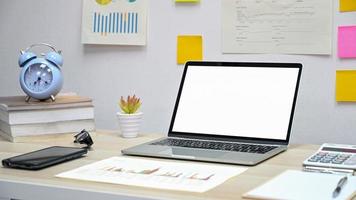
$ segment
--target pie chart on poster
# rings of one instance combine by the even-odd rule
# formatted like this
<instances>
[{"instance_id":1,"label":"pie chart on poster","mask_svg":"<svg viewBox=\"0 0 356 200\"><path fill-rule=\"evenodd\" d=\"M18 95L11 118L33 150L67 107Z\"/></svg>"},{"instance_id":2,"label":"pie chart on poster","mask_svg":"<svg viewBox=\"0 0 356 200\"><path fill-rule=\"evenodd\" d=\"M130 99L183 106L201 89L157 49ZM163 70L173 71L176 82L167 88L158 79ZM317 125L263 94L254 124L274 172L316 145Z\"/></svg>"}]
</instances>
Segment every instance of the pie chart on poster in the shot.
<instances>
[{"instance_id":1,"label":"pie chart on poster","mask_svg":"<svg viewBox=\"0 0 356 200\"><path fill-rule=\"evenodd\" d=\"M97 3L101 5L107 5L111 3L111 2L115 2L117 0L96 0ZM133 3L137 1L135 0L127 0L129 3Z\"/></svg>"},{"instance_id":2,"label":"pie chart on poster","mask_svg":"<svg viewBox=\"0 0 356 200\"><path fill-rule=\"evenodd\" d=\"M106 5L110 3L111 3L112 0L96 0L97 3L101 5Z\"/></svg>"}]
</instances>

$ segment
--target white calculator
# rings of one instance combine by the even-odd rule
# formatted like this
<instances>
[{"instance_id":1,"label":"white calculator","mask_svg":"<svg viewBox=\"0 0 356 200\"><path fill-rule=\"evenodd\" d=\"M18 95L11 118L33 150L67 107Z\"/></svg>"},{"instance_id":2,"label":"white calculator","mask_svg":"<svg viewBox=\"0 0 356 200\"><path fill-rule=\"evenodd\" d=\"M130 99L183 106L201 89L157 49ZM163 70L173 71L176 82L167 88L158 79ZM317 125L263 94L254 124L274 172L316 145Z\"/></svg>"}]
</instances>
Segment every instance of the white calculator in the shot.
<instances>
[{"instance_id":1,"label":"white calculator","mask_svg":"<svg viewBox=\"0 0 356 200\"><path fill-rule=\"evenodd\" d=\"M336 168L343 169L356 170L356 145L334 144L328 143L324 143L315 154L306 159L303 163L304 166L311 166L327 168Z\"/></svg>"}]
</instances>

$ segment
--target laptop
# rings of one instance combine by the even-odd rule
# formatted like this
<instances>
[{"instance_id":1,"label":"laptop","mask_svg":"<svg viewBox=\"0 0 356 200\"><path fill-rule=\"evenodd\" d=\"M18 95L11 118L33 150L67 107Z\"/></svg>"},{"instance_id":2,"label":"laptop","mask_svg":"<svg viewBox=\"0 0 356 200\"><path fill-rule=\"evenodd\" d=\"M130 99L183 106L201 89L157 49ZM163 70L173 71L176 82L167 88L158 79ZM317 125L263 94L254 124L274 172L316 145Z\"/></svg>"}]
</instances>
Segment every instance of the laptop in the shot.
<instances>
[{"instance_id":1,"label":"laptop","mask_svg":"<svg viewBox=\"0 0 356 200\"><path fill-rule=\"evenodd\" d=\"M136 146L122 150L122 154L129 155L148 156L166 158L214 162L247 165L255 165L286 150L289 142L301 73L303 65L296 63L263 63L241 62L194 62L186 62L169 129L168 136Z\"/></svg>"}]
</instances>

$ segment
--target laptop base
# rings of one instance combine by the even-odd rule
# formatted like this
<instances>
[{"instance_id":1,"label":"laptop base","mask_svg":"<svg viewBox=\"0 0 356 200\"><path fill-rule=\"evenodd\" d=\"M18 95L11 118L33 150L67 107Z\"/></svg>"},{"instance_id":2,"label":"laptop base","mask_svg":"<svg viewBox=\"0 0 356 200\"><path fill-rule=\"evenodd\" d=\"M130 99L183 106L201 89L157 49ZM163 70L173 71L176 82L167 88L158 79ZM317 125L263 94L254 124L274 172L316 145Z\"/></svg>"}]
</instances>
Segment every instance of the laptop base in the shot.
<instances>
[{"instance_id":1,"label":"laptop base","mask_svg":"<svg viewBox=\"0 0 356 200\"><path fill-rule=\"evenodd\" d=\"M242 165L253 166L286 150L288 146L280 146L264 154L228 151L221 150L201 149L182 147L176 147L156 145L152 145L152 143L160 141L166 139L166 137L129 148L122 150L122 154L129 155L155 157L174 159L187 160L202 161Z\"/></svg>"}]
</instances>

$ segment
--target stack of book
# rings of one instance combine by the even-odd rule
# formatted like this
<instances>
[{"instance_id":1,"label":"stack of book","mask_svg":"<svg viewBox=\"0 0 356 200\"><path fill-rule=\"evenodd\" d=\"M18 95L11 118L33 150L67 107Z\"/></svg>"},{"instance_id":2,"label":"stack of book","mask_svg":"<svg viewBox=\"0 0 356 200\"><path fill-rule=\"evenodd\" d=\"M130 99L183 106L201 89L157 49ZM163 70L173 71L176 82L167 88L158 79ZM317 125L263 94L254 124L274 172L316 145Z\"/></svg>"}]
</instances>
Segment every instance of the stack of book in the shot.
<instances>
[{"instance_id":1,"label":"stack of book","mask_svg":"<svg viewBox=\"0 0 356 200\"><path fill-rule=\"evenodd\" d=\"M41 135L69 133L74 133L79 132L83 129L90 131L95 131L94 114L94 108L91 98L83 97L73 94L64 94L57 96L54 102L50 100L46 101L35 101L25 102L25 96L18 96L0 97L0 135L6 139L14 142L21 141L16 139L26 136Z\"/></svg>"}]
</instances>

